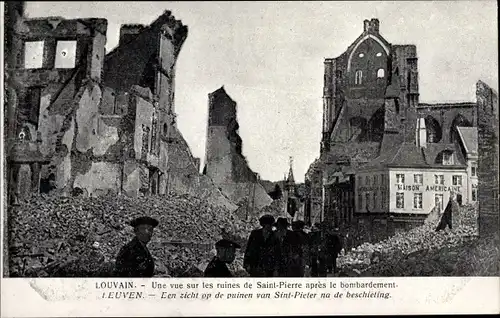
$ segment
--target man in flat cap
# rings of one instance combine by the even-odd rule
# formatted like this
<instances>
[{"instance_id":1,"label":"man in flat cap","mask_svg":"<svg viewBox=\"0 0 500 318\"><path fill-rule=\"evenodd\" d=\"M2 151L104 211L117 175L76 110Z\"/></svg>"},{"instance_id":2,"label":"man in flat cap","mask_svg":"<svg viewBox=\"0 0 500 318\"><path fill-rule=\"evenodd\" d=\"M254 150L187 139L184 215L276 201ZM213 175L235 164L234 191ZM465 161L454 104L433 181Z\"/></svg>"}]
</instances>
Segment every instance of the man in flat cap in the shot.
<instances>
[{"instance_id":1,"label":"man in flat cap","mask_svg":"<svg viewBox=\"0 0 500 318\"><path fill-rule=\"evenodd\" d=\"M206 268L204 273L204 277L233 277L232 273L231 273L226 264L230 264L234 261L236 254L236 249L242 248L239 244L227 239L222 239L215 243L217 254L211 261Z\"/></svg>"},{"instance_id":2,"label":"man in flat cap","mask_svg":"<svg viewBox=\"0 0 500 318\"><path fill-rule=\"evenodd\" d=\"M147 247L147 245L151 239L154 229L159 223L157 220L147 216L143 216L135 219L129 224L134 228L135 238L127 244L121 248L116 258L115 271L116 276L121 277L152 277L154 273L155 263Z\"/></svg>"},{"instance_id":3,"label":"man in flat cap","mask_svg":"<svg viewBox=\"0 0 500 318\"><path fill-rule=\"evenodd\" d=\"M272 277L275 266L275 249L276 245L272 227L275 221L274 217L271 215L263 215L259 220L261 227L260 229L253 230L250 234L246 247L244 258L244 267L251 277Z\"/></svg>"}]
</instances>

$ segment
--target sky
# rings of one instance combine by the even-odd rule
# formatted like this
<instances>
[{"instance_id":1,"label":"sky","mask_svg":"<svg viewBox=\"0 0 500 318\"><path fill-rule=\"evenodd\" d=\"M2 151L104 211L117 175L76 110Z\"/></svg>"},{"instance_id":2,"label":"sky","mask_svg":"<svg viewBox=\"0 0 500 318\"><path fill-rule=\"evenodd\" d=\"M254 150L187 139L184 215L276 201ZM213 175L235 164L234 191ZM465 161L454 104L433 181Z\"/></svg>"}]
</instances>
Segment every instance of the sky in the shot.
<instances>
[{"instance_id":1,"label":"sky","mask_svg":"<svg viewBox=\"0 0 500 318\"><path fill-rule=\"evenodd\" d=\"M26 14L30 17L59 16L66 18L104 18L108 20L107 53L118 44L120 25L133 23L150 24L167 9L190 29L177 62L175 104L179 127L194 156L204 159L208 110L208 94L223 86L237 104L239 131L243 141L243 151L252 169L265 180L280 181L289 168L289 156L293 157L293 167L296 181L302 182L309 166L319 155L322 123L323 59L338 57L363 32L363 19L379 18L380 22L380 34L392 44L416 44L419 61L420 102L475 101L475 83L480 79L498 90L498 53L497 2L489 0L468 1L386 1L271 2L27 2Z\"/></svg>"}]
</instances>

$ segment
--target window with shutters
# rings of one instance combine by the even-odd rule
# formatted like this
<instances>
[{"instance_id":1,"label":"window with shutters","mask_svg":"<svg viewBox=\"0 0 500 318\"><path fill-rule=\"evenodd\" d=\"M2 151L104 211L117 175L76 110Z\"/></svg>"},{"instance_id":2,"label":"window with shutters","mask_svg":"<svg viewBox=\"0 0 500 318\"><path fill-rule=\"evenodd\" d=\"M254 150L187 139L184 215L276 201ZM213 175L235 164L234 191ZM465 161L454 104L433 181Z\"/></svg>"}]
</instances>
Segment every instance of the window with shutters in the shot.
<instances>
[{"instance_id":1,"label":"window with shutters","mask_svg":"<svg viewBox=\"0 0 500 318\"><path fill-rule=\"evenodd\" d=\"M416 209L422 209L423 205L422 204L423 197L422 193L414 193L414 201L413 208Z\"/></svg>"},{"instance_id":2,"label":"window with shutters","mask_svg":"<svg viewBox=\"0 0 500 318\"><path fill-rule=\"evenodd\" d=\"M400 209L403 208L404 208L404 193L402 192L397 192L396 195L396 208Z\"/></svg>"}]
</instances>

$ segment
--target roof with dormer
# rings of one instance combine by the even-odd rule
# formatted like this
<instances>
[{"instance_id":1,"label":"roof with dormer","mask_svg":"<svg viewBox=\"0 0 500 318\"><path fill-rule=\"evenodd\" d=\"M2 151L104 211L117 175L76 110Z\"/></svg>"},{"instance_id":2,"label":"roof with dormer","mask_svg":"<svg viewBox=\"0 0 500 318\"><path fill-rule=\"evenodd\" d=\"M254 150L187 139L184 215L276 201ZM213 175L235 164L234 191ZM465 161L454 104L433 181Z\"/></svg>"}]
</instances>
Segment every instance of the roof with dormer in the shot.
<instances>
[{"instance_id":1,"label":"roof with dormer","mask_svg":"<svg viewBox=\"0 0 500 318\"><path fill-rule=\"evenodd\" d=\"M462 169L466 167L465 160L455 144L437 143L429 143L424 147L420 147L413 143L407 142L403 142L398 146L394 147L390 150L383 153L366 165L362 166L360 170L365 170L389 168L414 168L423 169L427 168L450 169ZM454 154L454 164L450 165L444 165L439 162L439 156L443 154L443 152L450 152Z\"/></svg>"}]
</instances>

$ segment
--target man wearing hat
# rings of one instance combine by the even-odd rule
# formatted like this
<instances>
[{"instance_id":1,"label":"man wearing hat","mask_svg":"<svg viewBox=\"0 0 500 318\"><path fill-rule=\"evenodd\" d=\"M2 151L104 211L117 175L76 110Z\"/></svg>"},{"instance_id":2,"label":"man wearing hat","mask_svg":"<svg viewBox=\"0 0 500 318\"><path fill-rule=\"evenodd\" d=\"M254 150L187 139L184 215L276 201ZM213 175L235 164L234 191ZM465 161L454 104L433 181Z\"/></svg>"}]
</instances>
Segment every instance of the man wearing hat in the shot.
<instances>
[{"instance_id":1,"label":"man wearing hat","mask_svg":"<svg viewBox=\"0 0 500 318\"><path fill-rule=\"evenodd\" d=\"M289 225L288 219L284 217L279 217L276 222L276 232L275 232L277 244L276 251L276 269L275 276L280 277L300 277L300 270L297 270L300 266L302 254L302 247L296 233L288 229Z\"/></svg>"},{"instance_id":2,"label":"man wearing hat","mask_svg":"<svg viewBox=\"0 0 500 318\"><path fill-rule=\"evenodd\" d=\"M143 216L135 219L129 224L134 228L135 238L127 244L121 248L116 258L115 271L117 277L153 277L155 265L153 259L147 247L147 245L151 239L154 229L159 223L157 220L147 216Z\"/></svg>"},{"instance_id":3,"label":"man wearing hat","mask_svg":"<svg viewBox=\"0 0 500 318\"><path fill-rule=\"evenodd\" d=\"M292 231L296 234L297 238L297 244L299 245L298 249L300 253L300 257L296 263L292 265L293 277L303 277L306 273L306 269L308 269L310 264L309 247L309 236L304 230L305 222L301 220L296 221L292 222Z\"/></svg>"},{"instance_id":4,"label":"man wearing hat","mask_svg":"<svg viewBox=\"0 0 500 318\"><path fill-rule=\"evenodd\" d=\"M253 230L250 234L246 247L244 258L244 267L251 277L272 277L275 266L275 242L272 227L275 221L274 217L271 215L263 215L259 220L261 227L260 229Z\"/></svg>"},{"instance_id":5,"label":"man wearing hat","mask_svg":"<svg viewBox=\"0 0 500 318\"><path fill-rule=\"evenodd\" d=\"M211 261L206 268L204 273L204 277L233 277L232 273L231 273L226 264L230 264L234 261L236 253L236 249L242 248L239 244L227 239L222 239L215 243L217 254Z\"/></svg>"}]
</instances>

